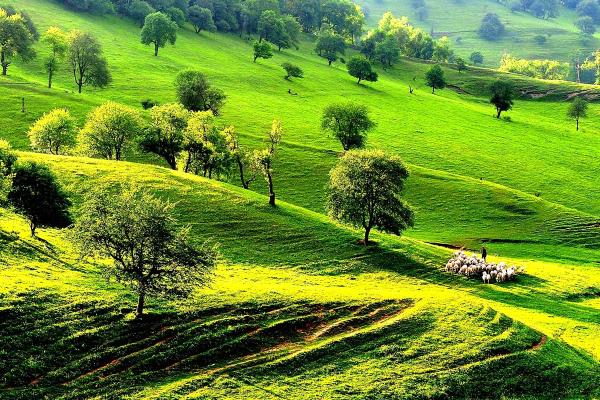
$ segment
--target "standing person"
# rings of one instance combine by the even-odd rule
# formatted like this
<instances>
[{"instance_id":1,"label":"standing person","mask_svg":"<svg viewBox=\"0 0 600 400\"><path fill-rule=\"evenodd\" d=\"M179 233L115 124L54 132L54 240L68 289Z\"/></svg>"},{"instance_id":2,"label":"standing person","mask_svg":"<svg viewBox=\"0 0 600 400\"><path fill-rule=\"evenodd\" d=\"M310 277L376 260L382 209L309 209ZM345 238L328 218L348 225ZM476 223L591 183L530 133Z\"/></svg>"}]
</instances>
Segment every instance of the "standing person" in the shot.
<instances>
[{"instance_id":1,"label":"standing person","mask_svg":"<svg viewBox=\"0 0 600 400\"><path fill-rule=\"evenodd\" d=\"M483 246L481 251L482 259L485 261L483 262L487 262L487 250L485 246Z\"/></svg>"}]
</instances>

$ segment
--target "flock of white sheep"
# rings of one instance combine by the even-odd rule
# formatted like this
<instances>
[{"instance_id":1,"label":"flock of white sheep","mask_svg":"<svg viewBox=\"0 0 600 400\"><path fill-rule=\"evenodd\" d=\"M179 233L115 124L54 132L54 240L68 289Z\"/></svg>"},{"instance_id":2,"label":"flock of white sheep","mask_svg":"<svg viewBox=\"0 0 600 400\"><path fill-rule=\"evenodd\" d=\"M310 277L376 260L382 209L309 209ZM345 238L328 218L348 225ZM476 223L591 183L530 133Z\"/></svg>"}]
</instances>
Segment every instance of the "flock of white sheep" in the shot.
<instances>
[{"instance_id":1,"label":"flock of white sheep","mask_svg":"<svg viewBox=\"0 0 600 400\"><path fill-rule=\"evenodd\" d=\"M513 265L509 267L503 262L497 263L489 263L473 254L469 256L464 251L457 251L445 266L445 271L454 273L469 277L481 279L485 283L500 283L510 281L516 279L517 275L524 271L523 267L518 268Z\"/></svg>"}]
</instances>

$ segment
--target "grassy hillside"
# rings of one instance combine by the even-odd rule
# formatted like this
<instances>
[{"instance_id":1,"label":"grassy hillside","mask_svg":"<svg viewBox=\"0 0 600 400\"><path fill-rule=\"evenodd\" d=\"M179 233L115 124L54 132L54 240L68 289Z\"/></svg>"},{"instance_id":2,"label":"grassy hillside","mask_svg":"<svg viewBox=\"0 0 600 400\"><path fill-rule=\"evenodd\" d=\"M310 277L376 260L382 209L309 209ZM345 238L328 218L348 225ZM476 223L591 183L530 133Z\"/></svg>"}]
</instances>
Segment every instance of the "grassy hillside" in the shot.
<instances>
[{"instance_id":1,"label":"grassy hillside","mask_svg":"<svg viewBox=\"0 0 600 400\"><path fill-rule=\"evenodd\" d=\"M54 398L299 398L366 398L427 396L432 397L458 396L495 398L546 394L551 397L597 394L598 364L589 354L600 358L600 348L595 338L600 332L599 305L589 290L600 285L595 267L577 267L537 262L525 263L529 274L506 286L487 286L441 272L448 252L410 240L378 236L379 246L368 250L354 243L355 234L332 224L319 215L284 203L275 210L266 206L266 198L225 184L144 165L21 153L22 159L45 161L60 178L78 206L81 195L98 182L133 180L166 198L175 200L180 222L190 224L197 241L211 237L222 243L223 258L212 287L197 292L192 299L178 302L151 300L149 319L133 321L128 313L135 298L118 284L106 281L101 274L102 264L79 264L65 234L50 229L40 230L40 239L30 239L25 221L4 210L1 220L3 277L0 287L3 339L0 345L2 378L0 395L5 399Z\"/></svg>"},{"instance_id":2,"label":"grassy hillside","mask_svg":"<svg viewBox=\"0 0 600 400\"><path fill-rule=\"evenodd\" d=\"M428 17L421 21L416 16L410 0L360 0L356 2L369 10L368 24L375 27L377 22L386 11L391 11L398 16L407 16L411 22L429 32L433 31L436 36L446 35L451 39L458 55L467 59L473 51L479 51L484 55L485 65L497 67L503 53L508 52L516 57L531 58L553 59L570 62L578 49L588 54L596 50L600 44L596 36L585 42L581 40L578 29L573 25L578 15L573 11L561 6L559 16L548 20L540 19L526 12L512 12L509 7L492 0L472 0L468 1L442 0L427 1ZM492 42L483 40L478 36L477 31L484 15L490 12L498 14L506 27L506 35L500 40ZM547 43L540 45L533 39L538 35L547 35Z\"/></svg>"}]
</instances>

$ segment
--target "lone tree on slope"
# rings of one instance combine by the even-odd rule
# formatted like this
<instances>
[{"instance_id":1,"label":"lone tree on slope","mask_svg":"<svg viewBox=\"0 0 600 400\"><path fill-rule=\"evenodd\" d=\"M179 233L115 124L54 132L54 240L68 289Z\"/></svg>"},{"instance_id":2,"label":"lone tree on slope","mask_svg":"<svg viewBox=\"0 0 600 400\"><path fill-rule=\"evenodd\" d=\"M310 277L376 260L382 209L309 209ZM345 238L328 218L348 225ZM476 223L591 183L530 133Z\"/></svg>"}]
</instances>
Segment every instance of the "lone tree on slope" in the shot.
<instances>
[{"instance_id":1,"label":"lone tree on slope","mask_svg":"<svg viewBox=\"0 0 600 400\"><path fill-rule=\"evenodd\" d=\"M219 115L220 110L224 103L226 98L225 93L220 89L212 87L212 86L204 74L198 71L190 70L179 72L175 80L176 95L180 103L187 109L191 111L211 111L215 115Z\"/></svg>"},{"instance_id":2,"label":"lone tree on slope","mask_svg":"<svg viewBox=\"0 0 600 400\"><path fill-rule=\"evenodd\" d=\"M147 45L154 44L154 55L158 57L159 48L165 47L167 43L174 45L177 37L177 25L170 17L163 13L159 12L155 12L146 16L144 24L141 33L141 43Z\"/></svg>"},{"instance_id":3,"label":"lone tree on slope","mask_svg":"<svg viewBox=\"0 0 600 400\"><path fill-rule=\"evenodd\" d=\"M341 143L344 151L363 147L366 141L367 133L377 125L369 118L369 111L366 106L354 103L341 103L339 104L333 104L326 107L323 113L321 125L323 130L331 132Z\"/></svg>"},{"instance_id":4,"label":"lone tree on slope","mask_svg":"<svg viewBox=\"0 0 600 400\"><path fill-rule=\"evenodd\" d=\"M185 298L198 288L207 285L211 279L218 255L215 245L205 243L200 247L194 246L190 239L189 228L178 228L173 214L173 205L157 198L146 192L132 188L119 188L115 191L111 188L101 187L88 195L81 211L81 215L76 222L72 236L83 255L107 257L113 260L113 264L107 271L107 275L116 277L118 281L131 286L138 296L136 315L139 319L143 314L146 296L150 295L179 298Z\"/></svg>"},{"instance_id":5,"label":"lone tree on slope","mask_svg":"<svg viewBox=\"0 0 600 400\"><path fill-rule=\"evenodd\" d=\"M369 243L369 236L372 229L377 228L382 231L399 235L407 228L413 226L414 215L411 208L399 197L409 173L399 157L387 155L383 152L378 150L351 150L344 155L330 173L329 191L327 208L330 215L337 220L365 230L363 243L366 247Z\"/></svg>"},{"instance_id":6,"label":"lone tree on slope","mask_svg":"<svg viewBox=\"0 0 600 400\"><path fill-rule=\"evenodd\" d=\"M26 21L21 14L8 15L5 9L0 8L0 64L2 67L2 75L7 75L8 68L12 61L13 57L18 56L25 61L27 61L35 57L35 52L33 48L34 37L27 25Z\"/></svg>"},{"instance_id":7,"label":"lone tree on slope","mask_svg":"<svg viewBox=\"0 0 600 400\"><path fill-rule=\"evenodd\" d=\"M273 56L272 51L271 45L265 41L261 42L255 41L253 44L254 55L253 56L253 62L256 62L258 58L268 59L272 57Z\"/></svg>"},{"instance_id":8,"label":"lone tree on slope","mask_svg":"<svg viewBox=\"0 0 600 400\"><path fill-rule=\"evenodd\" d=\"M58 155L63 153L65 148L73 147L75 145L76 125L75 120L67 109L55 109L46 113L33 124L28 133L32 149L36 151Z\"/></svg>"},{"instance_id":9,"label":"lone tree on slope","mask_svg":"<svg viewBox=\"0 0 600 400\"><path fill-rule=\"evenodd\" d=\"M579 124L580 118L584 118L587 116L588 102L584 99L580 97L576 97L573 101L569 106L567 113L567 116L572 119L576 120L576 130L579 131Z\"/></svg>"},{"instance_id":10,"label":"lone tree on slope","mask_svg":"<svg viewBox=\"0 0 600 400\"><path fill-rule=\"evenodd\" d=\"M434 65L426 74L426 81L428 86L432 88L432 94L434 94L436 89L442 89L446 87L447 83L445 79L444 72L439 65Z\"/></svg>"},{"instance_id":11,"label":"lone tree on slope","mask_svg":"<svg viewBox=\"0 0 600 400\"><path fill-rule=\"evenodd\" d=\"M364 80L372 82L376 82L378 79L378 74L372 70L371 63L367 60L361 57L352 57L347 64L348 73L353 77L357 78L357 83L360 84L362 80Z\"/></svg>"},{"instance_id":12,"label":"lone tree on slope","mask_svg":"<svg viewBox=\"0 0 600 400\"><path fill-rule=\"evenodd\" d=\"M75 82L78 87L78 92L81 93L84 85L89 84L95 87L106 87L111 81L111 75L109 71L107 62L103 55L101 46L95 38L91 34L78 31L75 31L70 33L68 59Z\"/></svg>"},{"instance_id":13,"label":"lone tree on slope","mask_svg":"<svg viewBox=\"0 0 600 400\"><path fill-rule=\"evenodd\" d=\"M499 119L503 111L508 111L512 109L514 103L513 99L514 97L514 89L511 83L509 82L497 80L491 84L490 88L491 94L490 103L494 105L496 108L497 113L496 117Z\"/></svg>"},{"instance_id":14,"label":"lone tree on slope","mask_svg":"<svg viewBox=\"0 0 600 400\"><path fill-rule=\"evenodd\" d=\"M269 194L269 203L272 207L276 205L276 198L274 190L273 175L273 164L277 148L277 147L281 141L283 131L280 120L274 120L271 129L268 133L268 148L261 150L255 150L253 154L253 159L254 169L262 174L267 182Z\"/></svg>"}]
</instances>

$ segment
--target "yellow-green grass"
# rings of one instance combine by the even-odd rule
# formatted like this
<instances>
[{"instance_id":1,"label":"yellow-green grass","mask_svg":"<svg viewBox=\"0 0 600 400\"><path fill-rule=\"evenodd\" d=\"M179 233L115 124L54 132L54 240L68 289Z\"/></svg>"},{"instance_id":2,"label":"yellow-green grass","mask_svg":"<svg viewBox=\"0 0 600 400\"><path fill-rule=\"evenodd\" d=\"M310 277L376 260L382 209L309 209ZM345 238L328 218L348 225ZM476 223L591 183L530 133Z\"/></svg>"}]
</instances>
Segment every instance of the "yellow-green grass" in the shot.
<instances>
[{"instance_id":1,"label":"yellow-green grass","mask_svg":"<svg viewBox=\"0 0 600 400\"><path fill-rule=\"evenodd\" d=\"M0 111L1 137L9 139L19 150L28 148L26 130L44 111L66 105L81 122L91 107L109 99L137 106L140 100L150 97L163 102L174 101L172 82L176 73L185 68L198 68L229 95L220 122L234 124L241 133L244 145L258 147L273 118L281 118L286 132L275 168L276 191L280 199L323 214L327 173L337 160L341 146L319 130L319 114L328 103L350 99L368 104L379 127L369 137L369 146L382 148L400 155L408 162L413 172L405 195L418 212L416 227L409 235L425 241L477 248L482 241L491 242L492 251L503 254L586 263L596 260L597 217L600 207L593 199L599 196L598 177L593 167L600 145L596 127L598 122L597 105L592 105L589 118L582 122L582 131L575 132L573 123L565 119L567 104L561 101L570 93L591 88L567 83L538 81L477 69L460 74L447 68L450 82L471 95L448 90L431 95L421 79L428 65L405 60L393 69L382 73L380 83L357 86L341 64L330 68L312 52L312 44L303 42L300 51L291 50L275 54L274 59L252 63L248 41L233 35L209 34L196 35L189 28L181 31L176 46L163 49L158 58L153 57L151 49L138 43L139 27L115 16L95 16L69 12L56 3L40 0L24 0L14 4L27 10L42 30L51 25L89 30L103 43L114 77L114 83L107 89L97 90L89 88L81 95L74 93L74 84L65 69L56 77L54 90L44 89L45 77L40 60L27 64L17 62L9 68L10 77L0 80L3 97ZM517 101L510 122L492 119L493 110L485 97L485 85L497 76L513 78L520 90L547 95L545 101ZM283 60L297 63L305 70L306 79L289 82L284 80L279 65ZM134 153L128 159L161 164L159 160ZM255 191L264 192L264 184L259 181L252 186ZM407 91L408 84L417 86L417 93L411 96ZM22 96L26 99L27 113L20 113ZM287 88L292 88L300 96L288 96ZM41 57L45 51L38 45Z\"/></svg>"},{"instance_id":2,"label":"yellow-green grass","mask_svg":"<svg viewBox=\"0 0 600 400\"><path fill-rule=\"evenodd\" d=\"M598 46L597 34L587 40L583 41L575 23L577 16L574 11L561 6L558 18L543 19L537 18L528 13L511 11L510 7L493 0L474 0L468 1L442 0L426 1L429 16L422 21L417 18L410 0L358 0L358 4L369 8L368 26L374 27L385 12L390 11L397 16L407 16L412 23L428 32L433 31L436 36L446 35L451 39L458 55L467 59L473 51L480 51L484 56L485 65L497 67L503 54L508 53L518 57L533 59L550 59L571 62L578 49L587 54L593 52ZM485 13L497 13L506 27L506 33L499 41L487 41L480 38L477 32ZM534 38L538 35L547 36L547 42L539 45Z\"/></svg>"},{"instance_id":3,"label":"yellow-green grass","mask_svg":"<svg viewBox=\"0 0 600 400\"><path fill-rule=\"evenodd\" d=\"M4 209L0 218L2 282L0 286L2 398L23 399L46 396L53 398L331 398L458 397L487 398L540 396L597 396L600 322L597 299L600 278L595 267L511 260L526 265L527 274L508 285L487 285L443 272L443 265L450 252L415 240L376 235L379 246L367 250L355 243L360 234L331 223L321 215L283 202L273 210L263 196L222 183L142 164L20 153L21 159L48 163L72 197L75 217L83 194L101 182L135 182L172 201L181 224L190 224L196 241L212 238L222 243L223 256L211 288L198 290L190 300L176 301L150 300L148 318L140 322L130 319L134 296L119 284L103 279L101 262L90 264L80 262L65 232L40 228L39 239L30 239L26 221Z\"/></svg>"}]
</instances>

